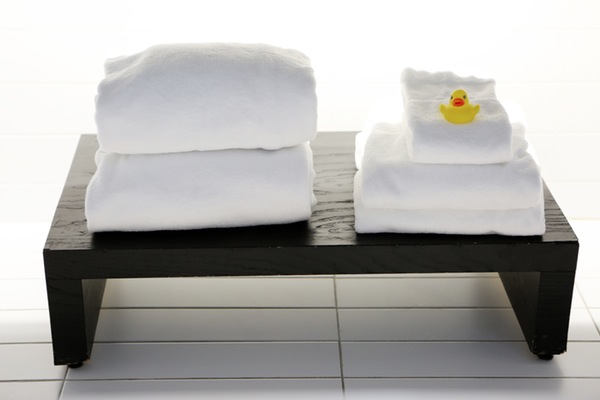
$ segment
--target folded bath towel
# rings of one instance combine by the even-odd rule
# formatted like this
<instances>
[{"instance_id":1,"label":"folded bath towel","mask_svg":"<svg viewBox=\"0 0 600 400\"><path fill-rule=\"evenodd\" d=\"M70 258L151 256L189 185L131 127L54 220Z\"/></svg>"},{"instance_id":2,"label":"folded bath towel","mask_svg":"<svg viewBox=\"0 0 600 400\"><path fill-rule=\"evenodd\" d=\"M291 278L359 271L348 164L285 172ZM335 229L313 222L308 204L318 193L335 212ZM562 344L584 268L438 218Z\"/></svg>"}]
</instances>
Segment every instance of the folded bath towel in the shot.
<instances>
[{"instance_id":1,"label":"folded bath towel","mask_svg":"<svg viewBox=\"0 0 600 400\"><path fill-rule=\"evenodd\" d=\"M107 60L105 67L106 76L99 85L96 100L96 121L100 146L104 152L135 154L147 154L239 148L248 149L254 148L275 149L294 146L310 140L316 135L317 105L314 74L308 58L299 51L258 44L204 43L190 44L157 45L137 54Z\"/></svg>"},{"instance_id":2,"label":"folded bath towel","mask_svg":"<svg viewBox=\"0 0 600 400\"><path fill-rule=\"evenodd\" d=\"M431 210L407 210L376 208L369 208L364 205L363 199L362 170L356 174L354 187L355 229L358 233L378 233L382 232L395 233L428 233L451 234L496 234L518 236L540 235L545 232L545 222L543 200L531 207L520 209L494 210L455 210L449 209Z\"/></svg>"},{"instance_id":3,"label":"folded bath towel","mask_svg":"<svg viewBox=\"0 0 600 400\"><path fill-rule=\"evenodd\" d=\"M409 157L406 142L406 135L401 124L383 124L375 126L366 141L361 168L363 179L363 202L366 207L411 210L430 209L483 210L496 210L519 209L533 207L538 204L542 190L542 183L538 166L527 151L527 143L522 134L516 134L513 139L513 159L507 163L479 165L421 164L412 162Z\"/></svg>"},{"instance_id":4,"label":"folded bath towel","mask_svg":"<svg viewBox=\"0 0 600 400\"><path fill-rule=\"evenodd\" d=\"M113 153L101 154L97 171L91 181L87 190L85 208L89 232L110 231L134 231L167 230L244 226L295 222L308 219L315 201L312 188L314 174L312 166L312 154L309 143L279 150L229 150L148 155L121 155Z\"/></svg>"},{"instance_id":5,"label":"folded bath towel","mask_svg":"<svg viewBox=\"0 0 600 400\"><path fill-rule=\"evenodd\" d=\"M402 72L402 87L404 99L405 121L408 127L407 134L409 156L412 161L422 163L471 164L484 164L505 162L511 159L511 126L507 112L495 96L495 84L494 80L471 77L462 78L450 72L431 73L409 69ZM473 103L480 104L480 111L472 122L464 124L456 124L446 121L440 110L440 104L447 104L452 92L459 88L465 90Z\"/></svg>"}]
</instances>

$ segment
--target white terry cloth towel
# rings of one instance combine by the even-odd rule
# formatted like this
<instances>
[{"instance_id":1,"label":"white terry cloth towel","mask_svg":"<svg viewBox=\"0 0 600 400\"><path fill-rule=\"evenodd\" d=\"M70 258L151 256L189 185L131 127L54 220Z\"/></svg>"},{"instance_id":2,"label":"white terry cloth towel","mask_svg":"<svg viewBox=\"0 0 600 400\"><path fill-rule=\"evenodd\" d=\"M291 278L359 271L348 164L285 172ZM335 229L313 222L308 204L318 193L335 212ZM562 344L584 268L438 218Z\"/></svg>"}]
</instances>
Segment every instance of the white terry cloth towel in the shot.
<instances>
[{"instance_id":1,"label":"white terry cloth towel","mask_svg":"<svg viewBox=\"0 0 600 400\"><path fill-rule=\"evenodd\" d=\"M499 210L528 208L538 204L542 190L542 181L539 168L527 150L527 143L522 133L514 135L513 159L506 163L478 165L460 164L426 164L414 163L409 158L403 125L382 124L375 126L366 141L361 168L363 178L362 185L364 207L412 210L429 209L482 210Z\"/></svg>"},{"instance_id":2,"label":"white terry cloth towel","mask_svg":"<svg viewBox=\"0 0 600 400\"><path fill-rule=\"evenodd\" d=\"M310 217L312 207L316 202L313 192L313 169L312 152L307 142L298 146L276 150L230 150L160 154L156 155L128 155L109 153L100 156L98 168L87 189L85 207L89 232L119 231L181 230L220 227L233 227L288 223L306 220Z\"/></svg>"},{"instance_id":3,"label":"white terry cloth towel","mask_svg":"<svg viewBox=\"0 0 600 400\"><path fill-rule=\"evenodd\" d=\"M360 156L362 153L366 139L372 130L373 126L384 123L394 125L399 124L405 120L403 100L401 96L389 96L378 101L370 110L362 130L356 137L356 165L359 166L361 162ZM524 135L527 125L527 121L524 111L520 105L516 103L508 101L503 101L502 103L508 115L511 126L512 133L518 135ZM444 148L441 144L437 146L439 155L447 161L451 158L457 160L457 157L452 154L445 154L441 155L442 149L449 151L455 147L457 152L462 152L464 146L460 143L455 142L451 137L443 137L439 140L448 146ZM492 150L490 148L493 144L493 140L489 140L480 142L474 145L481 147L488 146L488 155L493 152L498 152L498 149ZM416 162L413 155L409 154L411 160ZM431 149L433 149L435 144L431 142ZM471 157L475 158L479 156L471 154ZM458 135L466 136L463 132ZM407 135L411 134L407 130ZM512 146L512 137L511 140L511 148Z\"/></svg>"},{"instance_id":4,"label":"white terry cloth towel","mask_svg":"<svg viewBox=\"0 0 600 400\"><path fill-rule=\"evenodd\" d=\"M96 100L96 122L100 147L106 153L148 154L240 148L249 149L255 148L272 149L295 146L315 138L317 122L316 82L309 58L297 50L280 48L264 44L199 43L156 45L136 54L107 60L105 64L105 77L98 86Z\"/></svg>"},{"instance_id":5,"label":"white terry cloth towel","mask_svg":"<svg viewBox=\"0 0 600 400\"><path fill-rule=\"evenodd\" d=\"M365 207L363 199L362 170L355 175L354 190L355 230L359 233L427 233L450 234L470 234L474 235L493 234L516 236L542 235L545 231L545 222L543 200L531 207L520 209L494 210L454 210L450 209L408 210L373 208Z\"/></svg>"},{"instance_id":6,"label":"white terry cloth towel","mask_svg":"<svg viewBox=\"0 0 600 400\"><path fill-rule=\"evenodd\" d=\"M417 100L409 101L406 105L407 144L410 159L414 162L425 163L450 164L487 164L507 162L511 159L512 151L512 130L508 115L502 104L498 100L484 99L476 102L480 105L480 110L474 121L464 124L454 124L446 121L439 109L440 101L425 101Z\"/></svg>"},{"instance_id":7,"label":"white terry cloth towel","mask_svg":"<svg viewBox=\"0 0 600 400\"><path fill-rule=\"evenodd\" d=\"M495 95L495 81L491 79L484 79L473 77L460 77L451 72L440 72L432 73L410 69L405 69L401 76L403 98L404 98L405 121L408 127L407 135L409 155L412 161L423 163L470 164L483 164L505 162L511 158L511 143L512 133L508 113ZM440 110L440 104L447 104L452 93L455 89L463 89L467 92L471 103L480 105L480 110L474 121L464 124L454 124L446 121Z\"/></svg>"}]
</instances>

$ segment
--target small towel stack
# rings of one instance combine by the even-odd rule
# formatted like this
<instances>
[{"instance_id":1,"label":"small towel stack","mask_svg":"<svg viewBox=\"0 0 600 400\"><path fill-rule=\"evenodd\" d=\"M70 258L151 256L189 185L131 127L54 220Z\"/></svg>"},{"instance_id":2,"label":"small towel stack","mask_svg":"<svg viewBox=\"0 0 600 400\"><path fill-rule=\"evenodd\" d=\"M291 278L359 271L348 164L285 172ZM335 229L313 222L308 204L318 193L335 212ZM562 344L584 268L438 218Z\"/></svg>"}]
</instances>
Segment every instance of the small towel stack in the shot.
<instances>
[{"instance_id":1,"label":"small towel stack","mask_svg":"<svg viewBox=\"0 0 600 400\"><path fill-rule=\"evenodd\" d=\"M204 44L178 44L154 46L138 54L106 60L105 77L99 85L96 100L96 121L100 148L96 157L97 170L87 189L85 209L89 232L171 230L289 223L309 219L314 204L312 151L308 142L316 136L317 106L314 74L308 58L298 51L259 44L208 43Z\"/></svg>"},{"instance_id":2,"label":"small towel stack","mask_svg":"<svg viewBox=\"0 0 600 400\"><path fill-rule=\"evenodd\" d=\"M495 81L469 77L461 77L449 72L432 73L407 69L402 74L402 100L395 102L394 112L387 114L381 110L390 110L389 102L377 107L365 128L357 137L356 160L358 171L355 177L354 195L357 233L389 232L412 233L535 235L543 234L545 230L543 186L539 168L529 152L525 137L526 123L519 112L507 111L495 96ZM453 124L445 120L440 111L440 104L447 103L451 93L460 87L468 93L472 103L480 104L480 111L473 122L465 124Z\"/></svg>"}]
</instances>

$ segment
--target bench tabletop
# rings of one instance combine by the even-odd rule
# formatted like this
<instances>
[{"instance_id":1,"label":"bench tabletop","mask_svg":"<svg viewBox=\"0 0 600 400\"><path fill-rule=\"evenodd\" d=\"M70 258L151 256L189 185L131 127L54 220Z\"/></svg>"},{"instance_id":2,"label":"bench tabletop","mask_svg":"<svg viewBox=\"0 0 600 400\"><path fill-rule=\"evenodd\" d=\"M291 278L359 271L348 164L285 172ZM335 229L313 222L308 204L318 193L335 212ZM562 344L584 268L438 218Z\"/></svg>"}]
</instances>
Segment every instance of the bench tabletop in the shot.
<instances>
[{"instance_id":1,"label":"bench tabletop","mask_svg":"<svg viewBox=\"0 0 600 400\"><path fill-rule=\"evenodd\" d=\"M354 229L353 178L356 171L354 163L354 134L350 132L323 132L311 143L316 174L314 188L318 202L309 221L292 224L235 228L130 233L118 232L89 233L86 228L84 209L85 190L95 170L94 155L98 146L95 135L82 135L44 247L47 275L54 277L78 274L85 278L103 277L294 274L335 273L450 272L532 270L573 270L578 248L578 239L549 190L545 186L545 208L547 231L543 236L517 237L494 235L376 234L357 234ZM170 261L175 265L169 273L162 273L160 265Z\"/></svg>"}]
</instances>

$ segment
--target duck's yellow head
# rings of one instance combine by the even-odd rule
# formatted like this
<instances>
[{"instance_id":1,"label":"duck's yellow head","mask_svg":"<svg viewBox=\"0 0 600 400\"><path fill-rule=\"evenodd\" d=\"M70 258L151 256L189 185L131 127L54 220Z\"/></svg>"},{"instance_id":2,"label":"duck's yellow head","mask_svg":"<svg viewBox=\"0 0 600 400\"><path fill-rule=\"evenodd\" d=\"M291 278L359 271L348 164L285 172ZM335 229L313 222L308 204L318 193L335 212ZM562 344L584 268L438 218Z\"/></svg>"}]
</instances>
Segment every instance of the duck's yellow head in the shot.
<instances>
[{"instance_id":1,"label":"duck's yellow head","mask_svg":"<svg viewBox=\"0 0 600 400\"><path fill-rule=\"evenodd\" d=\"M450 105L454 107L461 107L469 104L469 99L467 94L464 90L460 89L458 89L453 92L450 98Z\"/></svg>"}]
</instances>

